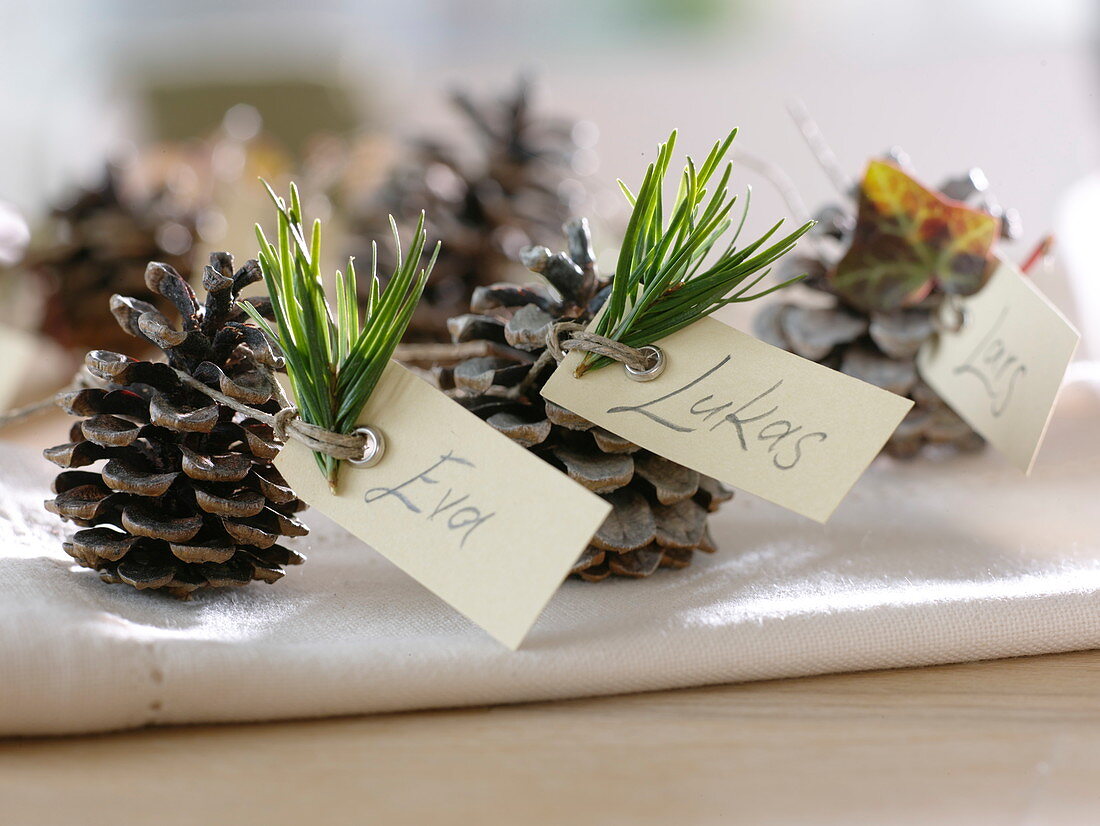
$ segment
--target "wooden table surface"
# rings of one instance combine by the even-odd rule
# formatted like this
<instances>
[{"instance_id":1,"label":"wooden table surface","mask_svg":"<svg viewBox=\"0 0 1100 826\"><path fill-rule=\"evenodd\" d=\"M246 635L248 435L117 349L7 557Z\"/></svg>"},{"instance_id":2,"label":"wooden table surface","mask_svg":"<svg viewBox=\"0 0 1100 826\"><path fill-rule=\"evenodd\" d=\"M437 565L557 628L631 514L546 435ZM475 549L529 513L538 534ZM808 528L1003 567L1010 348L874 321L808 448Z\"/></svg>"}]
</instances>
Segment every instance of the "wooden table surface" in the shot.
<instances>
[{"instance_id":1,"label":"wooden table surface","mask_svg":"<svg viewBox=\"0 0 1100 826\"><path fill-rule=\"evenodd\" d=\"M182 727L73 738L0 741L0 822L6 826L129 826L133 824L253 824L298 826L400 824L754 824L1095 824L1100 823L1100 651L971 664L777 681L554 703L255 725Z\"/></svg>"}]
</instances>

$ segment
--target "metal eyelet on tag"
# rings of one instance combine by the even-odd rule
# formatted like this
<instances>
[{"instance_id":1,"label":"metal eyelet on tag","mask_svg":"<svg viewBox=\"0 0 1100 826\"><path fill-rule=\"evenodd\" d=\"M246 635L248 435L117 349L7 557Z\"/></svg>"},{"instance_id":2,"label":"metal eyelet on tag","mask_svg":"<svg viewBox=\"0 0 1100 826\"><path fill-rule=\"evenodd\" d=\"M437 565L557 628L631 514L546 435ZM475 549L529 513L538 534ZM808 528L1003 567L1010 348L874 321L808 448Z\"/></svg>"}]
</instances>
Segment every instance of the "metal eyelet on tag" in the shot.
<instances>
[{"instance_id":1,"label":"metal eyelet on tag","mask_svg":"<svg viewBox=\"0 0 1100 826\"><path fill-rule=\"evenodd\" d=\"M385 452L385 440L383 434L378 430L370 426L360 426L353 431L353 435L363 435L366 439L362 456L358 458L345 460L350 464L357 467L372 467L380 462Z\"/></svg>"},{"instance_id":2,"label":"metal eyelet on tag","mask_svg":"<svg viewBox=\"0 0 1100 826\"><path fill-rule=\"evenodd\" d=\"M667 362L663 350L653 345L646 345L637 349L652 358L653 364L644 370L637 370L628 365L624 364L624 368L628 377L633 381L646 382L656 379L663 373Z\"/></svg>"},{"instance_id":3,"label":"metal eyelet on tag","mask_svg":"<svg viewBox=\"0 0 1100 826\"><path fill-rule=\"evenodd\" d=\"M967 324L969 320L969 311L965 308L959 306L959 298L954 295L948 295L944 302L944 308L950 315L950 321L943 320L942 315L938 312L934 317L934 324L940 332L956 333L961 331Z\"/></svg>"}]
</instances>

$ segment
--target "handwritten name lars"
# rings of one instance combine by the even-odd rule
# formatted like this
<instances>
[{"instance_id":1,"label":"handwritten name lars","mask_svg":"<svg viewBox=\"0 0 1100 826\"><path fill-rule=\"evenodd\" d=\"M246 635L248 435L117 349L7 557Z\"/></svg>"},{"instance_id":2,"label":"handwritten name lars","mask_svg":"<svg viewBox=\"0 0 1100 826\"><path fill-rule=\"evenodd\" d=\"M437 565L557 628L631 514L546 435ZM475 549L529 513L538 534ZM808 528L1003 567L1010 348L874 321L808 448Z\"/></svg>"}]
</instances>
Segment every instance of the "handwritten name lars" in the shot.
<instances>
[{"instance_id":1,"label":"handwritten name lars","mask_svg":"<svg viewBox=\"0 0 1100 826\"><path fill-rule=\"evenodd\" d=\"M344 468L336 495L331 493L308 448L291 440L274 462L300 497L363 540L509 647L517 647L611 508L608 503L496 431L399 365L390 363L359 419L382 430L387 440L386 457L374 468Z\"/></svg>"},{"instance_id":2,"label":"handwritten name lars","mask_svg":"<svg viewBox=\"0 0 1100 826\"><path fill-rule=\"evenodd\" d=\"M571 352L544 387L542 396L647 449L820 522L825 522L912 406L912 402L767 344L715 320L705 318L660 341L669 363L661 378L644 384L628 380L620 366L610 366L575 379L572 372L582 354Z\"/></svg>"},{"instance_id":3,"label":"handwritten name lars","mask_svg":"<svg viewBox=\"0 0 1100 826\"><path fill-rule=\"evenodd\" d=\"M1061 383L1079 340L1079 333L1012 263L1003 260L983 290L959 302L966 323L956 332L943 332L926 343L918 354L917 365L923 379L946 401L949 406L1014 464L1029 474L1047 428Z\"/></svg>"}]
</instances>

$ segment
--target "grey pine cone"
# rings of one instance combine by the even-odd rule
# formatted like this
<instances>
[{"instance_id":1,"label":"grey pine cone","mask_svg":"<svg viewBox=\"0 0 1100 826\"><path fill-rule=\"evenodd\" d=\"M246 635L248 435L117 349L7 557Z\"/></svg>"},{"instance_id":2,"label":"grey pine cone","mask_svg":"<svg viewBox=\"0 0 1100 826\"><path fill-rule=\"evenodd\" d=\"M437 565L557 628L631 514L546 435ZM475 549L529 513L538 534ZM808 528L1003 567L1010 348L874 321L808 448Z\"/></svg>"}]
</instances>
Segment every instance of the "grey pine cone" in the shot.
<instances>
[{"instance_id":1,"label":"grey pine cone","mask_svg":"<svg viewBox=\"0 0 1100 826\"><path fill-rule=\"evenodd\" d=\"M919 378L916 367L916 355L922 343L933 334L932 310L924 308L869 314L841 306L811 308L788 302L767 305L754 319L754 332L762 340L897 394L914 400L915 404L884 447L884 452L896 458L913 458L927 447L936 446L968 451L982 449L985 440L948 407L932 389Z\"/></svg>"},{"instance_id":2,"label":"grey pine cone","mask_svg":"<svg viewBox=\"0 0 1100 826\"><path fill-rule=\"evenodd\" d=\"M546 279L548 285L496 284L475 289L469 313L450 320L452 339L460 347L483 344L481 354L435 370L440 385L492 426L610 502L614 508L572 569L572 574L591 582L612 576L646 577L663 568L683 568L690 564L694 551L714 552L715 545L707 526L707 516L734 495L716 481L647 451L544 399L538 393L556 365L545 349L547 329L558 320L588 322L606 299L607 285L596 273L587 221L581 219L566 225L570 251L552 254L545 247L524 250L523 263Z\"/></svg>"},{"instance_id":3,"label":"grey pine cone","mask_svg":"<svg viewBox=\"0 0 1100 826\"><path fill-rule=\"evenodd\" d=\"M754 332L762 340L913 400L915 405L884 447L884 452L897 458L913 458L928 449L972 451L983 449L985 441L919 378L915 358L922 344L935 333L933 318L945 295L937 288L916 307L888 312L865 311L848 305L830 289L828 276L850 247L856 223L851 211L836 203L819 210L818 222L794 254L786 256L779 264L781 279L806 274L803 285L826 300L805 303L781 302L765 305L754 320ZM1020 219L1015 210L1002 208L987 192L988 183L978 169L943 183L939 190L952 198L968 202L1002 219L1002 236L1011 240L1020 234ZM886 157L904 165L905 154L893 149Z\"/></svg>"}]
</instances>

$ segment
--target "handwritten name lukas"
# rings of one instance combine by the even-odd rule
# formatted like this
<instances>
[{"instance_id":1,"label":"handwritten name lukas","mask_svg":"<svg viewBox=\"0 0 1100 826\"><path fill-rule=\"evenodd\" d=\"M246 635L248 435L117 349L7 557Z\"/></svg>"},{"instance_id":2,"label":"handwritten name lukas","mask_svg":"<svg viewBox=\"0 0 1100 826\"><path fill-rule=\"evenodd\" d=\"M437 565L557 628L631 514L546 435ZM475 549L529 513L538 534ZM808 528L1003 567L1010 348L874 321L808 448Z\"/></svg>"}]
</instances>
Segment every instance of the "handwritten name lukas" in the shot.
<instances>
[{"instance_id":1,"label":"handwritten name lukas","mask_svg":"<svg viewBox=\"0 0 1100 826\"><path fill-rule=\"evenodd\" d=\"M954 375L971 375L979 382L989 399L991 416L1000 417L1007 408L1020 381L1028 372L1027 367L1018 356L1011 351L1001 332L1010 308L1004 307L1000 313L995 323L962 363L954 369Z\"/></svg>"},{"instance_id":2,"label":"handwritten name lukas","mask_svg":"<svg viewBox=\"0 0 1100 826\"><path fill-rule=\"evenodd\" d=\"M780 470L791 470L801 461L806 451L828 439L828 433L785 418L782 409L784 379L777 379L771 386L747 399L732 396L731 389L736 386L731 365L732 356L727 355L714 366L678 388L637 405L621 405L606 409L608 414L641 415L676 433L689 434L701 431L728 435L743 452L764 451L770 456L773 465Z\"/></svg>"},{"instance_id":3,"label":"handwritten name lukas","mask_svg":"<svg viewBox=\"0 0 1100 826\"><path fill-rule=\"evenodd\" d=\"M447 531L461 533L459 548L464 547L471 534L495 516L495 512L485 513L483 509L470 503L470 494L461 494L450 486L436 502L434 491L425 488L441 484L437 476L446 473L461 475L463 468L476 468L472 462L449 451L429 467L396 486L370 488L364 495L364 502L370 505L391 496L412 513L419 514L427 521L439 522Z\"/></svg>"}]
</instances>

